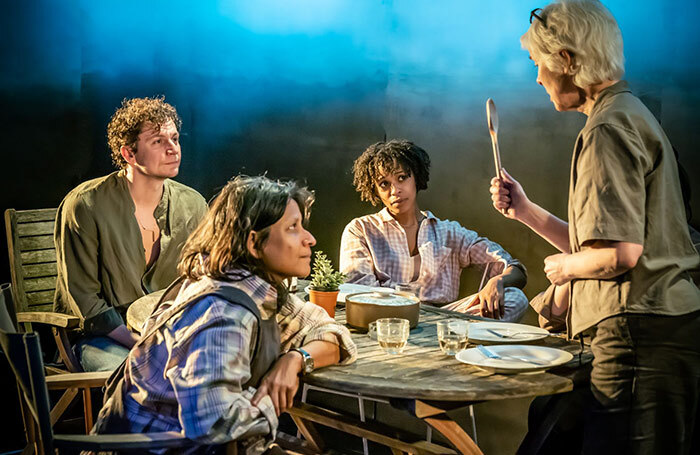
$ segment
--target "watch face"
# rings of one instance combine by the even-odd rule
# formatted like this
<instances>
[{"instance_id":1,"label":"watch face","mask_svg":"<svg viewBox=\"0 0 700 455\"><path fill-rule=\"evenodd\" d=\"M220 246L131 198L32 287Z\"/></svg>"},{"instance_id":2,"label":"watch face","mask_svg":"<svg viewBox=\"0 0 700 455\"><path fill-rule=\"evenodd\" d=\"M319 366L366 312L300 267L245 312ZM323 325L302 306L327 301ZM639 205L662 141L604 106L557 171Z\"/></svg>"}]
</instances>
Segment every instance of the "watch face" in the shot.
<instances>
[{"instance_id":1,"label":"watch face","mask_svg":"<svg viewBox=\"0 0 700 455\"><path fill-rule=\"evenodd\" d=\"M297 349L298 352L302 354L304 366L304 374L309 373L314 370L314 361L310 354L308 354L305 350L301 349Z\"/></svg>"},{"instance_id":2,"label":"watch face","mask_svg":"<svg viewBox=\"0 0 700 455\"><path fill-rule=\"evenodd\" d=\"M310 373L314 368L314 362L313 358L309 355L307 354L304 359L305 369L305 373Z\"/></svg>"}]
</instances>

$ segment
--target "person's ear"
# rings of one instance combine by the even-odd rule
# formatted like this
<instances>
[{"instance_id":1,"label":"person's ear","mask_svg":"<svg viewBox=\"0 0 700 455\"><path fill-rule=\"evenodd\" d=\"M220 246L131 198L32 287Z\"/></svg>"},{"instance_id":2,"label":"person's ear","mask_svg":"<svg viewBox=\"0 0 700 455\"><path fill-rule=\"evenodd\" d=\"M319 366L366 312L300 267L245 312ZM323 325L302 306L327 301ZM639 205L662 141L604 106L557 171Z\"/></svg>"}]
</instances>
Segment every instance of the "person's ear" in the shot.
<instances>
[{"instance_id":1,"label":"person's ear","mask_svg":"<svg viewBox=\"0 0 700 455\"><path fill-rule=\"evenodd\" d=\"M565 49L564 49L560 51L559 50L559 54L565 62L564 70L564 74L568 74L567 75L571 73L571 69L573 68L574 58L573 54L569 51Z\"/></svg>"},{"instance_id":2,"label":"person's ear","mask_svg":"<svg viewBox=\"0 0 700 455\"><path fill-rule=\"evenodd\" d=\"M249 252L253 257L257 259L261 259L261 253L256 249L255 245L257 237L257 232L252 230L249 234L246 242L246 246Z\"/></svg>"},{"instance_id":3,"label":"person's ear","mask_svg":"<svg viewBox=\"0 0 700 455\"><path fill-rule=\"evenodd\" d=\"M127 146L125 145L120 148L120 151L121 155L127 163L132 164L135 158L135 151L131 148L133 147Z\"/></svg>"}]
</instances>

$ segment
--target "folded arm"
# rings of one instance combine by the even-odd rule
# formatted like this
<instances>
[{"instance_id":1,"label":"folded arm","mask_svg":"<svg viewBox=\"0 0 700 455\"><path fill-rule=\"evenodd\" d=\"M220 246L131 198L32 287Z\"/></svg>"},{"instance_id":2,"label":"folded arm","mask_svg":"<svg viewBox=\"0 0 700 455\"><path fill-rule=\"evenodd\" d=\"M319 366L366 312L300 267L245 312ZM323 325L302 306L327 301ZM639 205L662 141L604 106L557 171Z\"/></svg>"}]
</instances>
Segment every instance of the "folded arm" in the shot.
<instances>
[{"instance_id":1,"label":"folded arm","mask_svg":"<svg viewBox=\"0 0 700 455\"><path fill-rule=\"evenodd\" d=\"M497 243L484 237L480 237L474 232L460 226L455 234L461 238L460 247L460 264L463 268L472 265L479 265L485 267L491 267L487 276L488 280L468 307L479 305L481 316L499 318L505 314L505 307L504 296L506 287L512 287L523 288L527 281L526 268Z\"/></svg>"},{"instance_id":2,"label":"folded arm","mask_svg":"<svg viewBox=\"0 0 700 455\"><path fill-rule=\"evenodd\" d=\"M635 267L643 252L643 245L635 243L618 241L596 240L585 244L581 251L571 254L558 254L545 258L545 265L544 270L549 280L556 285L564 284L574 279L610 279L618 276Z\"/></svg>"}]
</instances>

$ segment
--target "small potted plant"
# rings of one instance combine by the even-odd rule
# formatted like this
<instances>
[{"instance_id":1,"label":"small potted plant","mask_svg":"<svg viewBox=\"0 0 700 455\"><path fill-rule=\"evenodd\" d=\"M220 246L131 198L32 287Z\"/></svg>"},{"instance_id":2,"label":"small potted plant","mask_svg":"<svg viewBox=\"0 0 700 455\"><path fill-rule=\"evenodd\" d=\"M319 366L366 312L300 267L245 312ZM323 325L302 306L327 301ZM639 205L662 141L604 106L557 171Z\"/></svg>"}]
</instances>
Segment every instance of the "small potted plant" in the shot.
<instances>
[{"instance_id":1,"label":"small potted plant","mask_svg":"<svg viewBox=\"0 0 700 455\"><path fill-rule=\"evenodd\" d=\"M333 269L331 262L322 251L316 251L315 256L314 263L311 275L312 279L309 288L309 293L310 301L322 307L333 318L335 314L335 308L339 291L339 285L345 281L346 276L342 273Z\"/></svg>"}]
</instances>

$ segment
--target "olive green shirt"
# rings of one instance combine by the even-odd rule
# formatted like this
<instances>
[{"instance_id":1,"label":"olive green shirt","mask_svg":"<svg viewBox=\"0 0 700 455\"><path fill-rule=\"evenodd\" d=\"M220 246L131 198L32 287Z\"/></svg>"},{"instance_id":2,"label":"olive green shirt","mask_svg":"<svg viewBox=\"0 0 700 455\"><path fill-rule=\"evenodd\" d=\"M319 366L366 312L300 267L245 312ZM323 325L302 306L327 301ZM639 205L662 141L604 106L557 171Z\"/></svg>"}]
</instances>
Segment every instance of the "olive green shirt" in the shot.
<instances>
[{"instance_id":1,"label":"olive green shirt","mask_svg":"<svg viewBox=\"0 0 700 455\"><path fill-rule=\"evenodd\" d=\"M568 210L570 245L573 253L579 252L586 241L602 240L630 242L643 245L643 252L634 268L613 279L577 279L572 282L569 318L570 335L575 335L608 317L624 313L636 313L666 315L681 315L700 309L700 291L690 278L690 272L700 266L700 258L691 241L685 216L676 160L670 143L660 125L639 99L632 95L626 82L622 81L600 92L584 127L578 135L572 160Z\"/></svg>"},{"instance_id":2,"label":"olive green shirt","mask_svg":"<svg viewBox=\"0 0 700 455\"><path fill-rule=\"evenodd\" d=\"M165 180L161 200L154 212L160 231L160 252L156 260L147 268L141 233L134 214L135 206L130 194L124 172L119 171L103 177L84 182L69 193L58 208L54 237L58 272L54 307L56 311L80 317L83 333L90 335L105 335L124 323L123 317L128 306L139 297L167 287L177 276L176 269L181 248L189 235L195 228L206 212L207 204L203 197L193 189L169 179Z\"/></svg>"}]
</instances>

